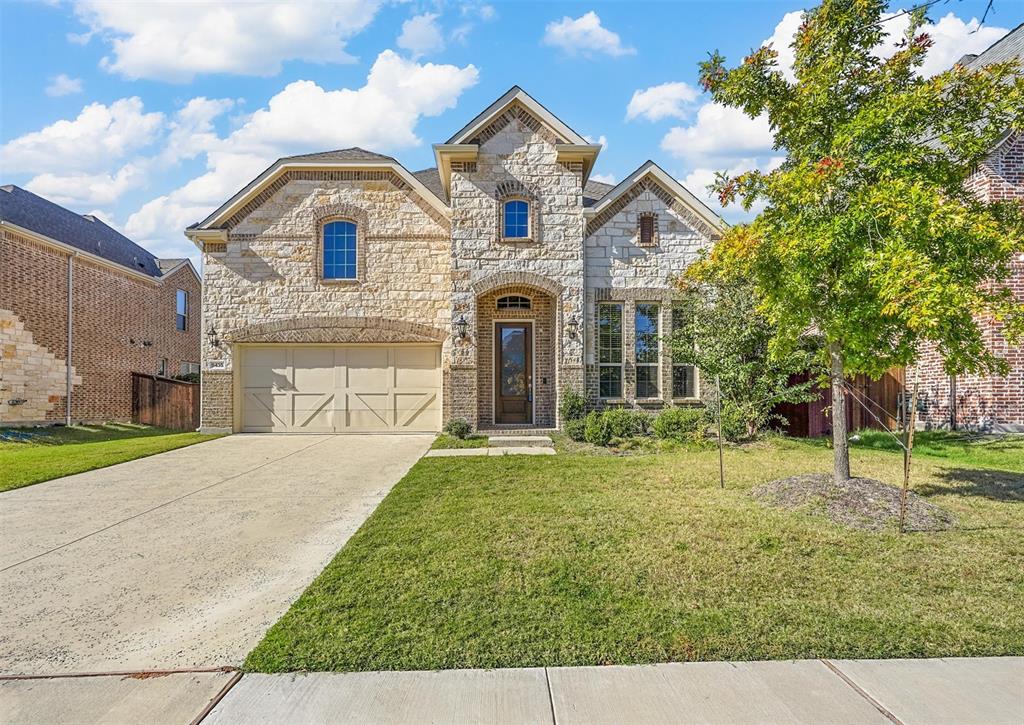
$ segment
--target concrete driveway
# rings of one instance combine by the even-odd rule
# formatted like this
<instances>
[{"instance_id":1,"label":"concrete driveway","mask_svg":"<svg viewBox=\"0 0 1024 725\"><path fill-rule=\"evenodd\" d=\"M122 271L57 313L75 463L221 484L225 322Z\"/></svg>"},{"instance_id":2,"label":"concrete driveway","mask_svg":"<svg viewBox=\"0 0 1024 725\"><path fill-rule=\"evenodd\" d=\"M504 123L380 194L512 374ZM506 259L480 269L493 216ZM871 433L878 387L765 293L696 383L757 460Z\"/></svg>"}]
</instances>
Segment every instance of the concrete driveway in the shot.
<instances>
[{"instance_id":1,"label":"concrete driveway","mask_svg":"<svg viewBox=\"0 0 1024 725\"><path fill-rule=\"evenodd\" d=\"M432 438L424 435L351 436L236 435L171 452L0 494L0 673L37 674L237 666L428 447Z\"/></svg>"}]
</instances>

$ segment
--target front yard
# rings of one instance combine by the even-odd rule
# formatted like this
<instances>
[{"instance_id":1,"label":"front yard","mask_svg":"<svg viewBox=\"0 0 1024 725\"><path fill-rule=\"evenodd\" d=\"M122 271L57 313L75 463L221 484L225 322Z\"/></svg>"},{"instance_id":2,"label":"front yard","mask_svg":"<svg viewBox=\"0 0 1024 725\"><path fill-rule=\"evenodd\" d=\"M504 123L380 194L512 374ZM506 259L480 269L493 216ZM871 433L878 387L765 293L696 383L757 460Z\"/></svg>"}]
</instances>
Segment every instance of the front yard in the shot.
<instances>
[{"instance_id":1,"label":"front yard","mask_svg":"<svg viewBox=\"0 0 1024 725\"><path fill-rule=\"evenodd\" d=\"M39 428L0 428L0 492L14 489L64 476L104 467L182 447L217 437L193 432L180 433L141 425L112 423L103 425Z\"/></svg>"},{"instance_id":2,"label":"front yard","mask_svg":"<svg viewBox=\"0 0 1024 725\"><path fill-rule=\"evenodd\" d=\"M772 479L805 472L830 470L830 451L819 443L783 439L726 450L727 488L719 489L717 450L685 448L648 455L600 456L565 452L552 457L433 458L420 460L248 658L246 668L256 671L422 669L833 657L920 657L1024 654L1024 440L986 453L984 467L921 453L915 464L915 490L959 517L959 527L945 532L907 534L857 532L806 514L766 508L749 496L752 487ZM902 459L890 451L854 449L854 473L898 482Z\"/></svg>"}]
</instances>

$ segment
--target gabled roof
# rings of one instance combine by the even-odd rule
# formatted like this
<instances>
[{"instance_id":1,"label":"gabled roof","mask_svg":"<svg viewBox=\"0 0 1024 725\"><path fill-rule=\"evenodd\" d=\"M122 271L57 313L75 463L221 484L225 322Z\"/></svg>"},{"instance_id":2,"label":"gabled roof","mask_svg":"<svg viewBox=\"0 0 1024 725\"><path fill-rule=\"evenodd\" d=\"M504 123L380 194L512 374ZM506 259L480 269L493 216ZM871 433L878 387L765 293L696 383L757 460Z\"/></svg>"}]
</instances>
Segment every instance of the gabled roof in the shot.
<instances>
[{"instance_id":1,"label":"gabled roof","mask_svg":"<svg viewBox=\"0 0 1024 725\"><path fill-rule=\"evenodd\" d=\"M615 185L592 180L588 180L583 190L583 205L585 208L593 206L605 196Z\"/></svg>"},{"instance_id":2,"label":"gabled roof","mask_svg":"<svg viewBox=\"0 0 1024 725\"><path fill-rule=\"evenodd\" d=\"M78 214L15 185L0 186L0 224L9 224L71 247L151 278L162 277L161 262L155 256L94 216Z\"/></svg>"},{"instance_id":3,"label":"gabled roof","mask_svg":"<svg viewBox=\"0 0 1024 725\"><path fill-rule=\"evenodd\" d=\"M448 196L441 182L440 176L437 167L433 167L414 172L413 175L431 191L440 198L449 202Z\"/></svg>"},{"instance_id":4,"label":"gabled roof","mask_svg":"<svg viewBox=\"0 0 1024 725\"><path fill-rule=\"evenodd\" d=\"M516 102L521 104L567 143L588 146L588 142L517 85L515 85L475 117L447 141L445 145L469 143L481 129L485 128L494 118L502 113L511 105Z\"/></svg>"},{"instance_id":5,"label":"gabled roof","mask_svg":"<svg viewBox=\"0 0 1024 725\"><path fill-rule=\"evenodd\" d=\"M994 43L981 53L976 55L971 54L965 55L957 63L971 69L976 70L984 66L1013 59L1024 60L1024 23L1022 23Z\"/></svg>"},{"instance_id":6,"label":"gabled roof","mask_svg":"<svg viewBox=\"0 0 1024 725\"><path fill-rule=\"evenodd\" d=\"M709 207L653 161L648 160L623 181L616 185L591 207L584 209L584 215L588 220L596 217L613 205L615 201L628 192L633 186L650 177L677 199L699 219L715 231L722 233L728 226L725 221Z\"/></svg>"},{"instance_id":7,"label":"gabled roof","mask_svg":"<svg viewBox=\"0 0 1024 725\"><path fill-rule=\"evenodd\" d=\"M442 197L433 191L392 157L354 147L346 149L285 157L279 159L202 221L187 228L186 235L195 238L197 232L210 229L217 229L236 211L289 170L298 169L316 169L320 170L343 169L390 169L421 196L429 204L444 216L450 215L450 210Z\"/></svg>"}]
</instances>

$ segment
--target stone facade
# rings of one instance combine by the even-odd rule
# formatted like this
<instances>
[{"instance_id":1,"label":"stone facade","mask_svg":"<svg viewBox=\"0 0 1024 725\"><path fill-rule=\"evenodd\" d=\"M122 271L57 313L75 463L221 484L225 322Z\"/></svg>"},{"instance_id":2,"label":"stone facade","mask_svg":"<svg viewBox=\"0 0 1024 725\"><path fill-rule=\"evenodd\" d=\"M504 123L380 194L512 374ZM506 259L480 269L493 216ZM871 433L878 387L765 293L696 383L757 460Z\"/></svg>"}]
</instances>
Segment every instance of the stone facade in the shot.
<instances>
[{"instance_id":1,"label":"stone facade","mask_svg":"<svg viewBox=\"0 0 1024 725\"><path fill-rule=\"evenodd\" d=\"M499 319L533 321L533 426L558 426L558 401L564 390L584 391L594 386L584 373L584 360L593 361L593 306L598 299L658 300L670 311L671 281L722 228L713 214L695 208L688 193L645 169L598 214L588 214L585 189L595 149L515 88L452 144L460 157L437 170L417 172L416 179L432 176L441 188L420 188L396 161L357 149L315 155L321 165L298 156L284 159L242 193L236 210L227 205L188 233L204 247L205 328L217 332L218 345L204 344L203 426L232 428L237 417L232 353L235 346L254 343L375 343L432 342L442 346L443 419L463 418L479 429L494 426L494 328ZM320 271L322 226L332 218L355 222L358 272L354 280L323 280ZM506 239L502 224L503 203L513 199L528 202L528 235ZM498 311L496 299L512 293L532 300L529 310ZM638 238L640 216L654 219L653 240L642 246ZM666 361L662 373L670 402L671 364ZM634 404L627 390L618 404Z\"/></svg>"},{"instance_id":2,"label":"stone facade","mask_svg":"<svg viewBox=\"0 0 1024 725\"><path fill-rule=\"evenodd\" d=\"M923 410L919 415L920 423L927 427L1024 431L1024 346L1010 345L1002 333L1002 324L993 320L982 320L983 335L987 348L1008 362L1011 371L1006 377L970 375L950 376L944 372L941 355L934 346L928 345L922 349L918 365L908 370L906 378L908 386L917 378L924 399ZM968 182L968 186L984 201L1024 200L1024 134L1018 133L1003 142ZM1018 253L1013 263L1009 277L999 283L1012 291L1018 301L1024 305L1024 253Z\"/></svg>"},{"instance_id":3,"label":"stone facade","mask_svg":"<svg viewBox=\"0 0 1024 725\"><path fill-rule=\"evenodd\" d=\"M71 363L76 375L72 396L71 420L78 422L128 421L131 417L131 372L156 374L163 360L168 376L180 373L183 363L198 364L201 311L200 281L186 264L159 280L129 273L117 265L100 263L79 255L73 261L72 309L73 337ZM0 309L17 318L32 341L53 356L53 366L67 364L67 270L70 251L6 229L0 235ZM40 398L12 393L8 386L13 363L5 357L0 383L0 395L5 401L23 396L31 401L14 407L0 408L0 422L36 423L65 420L66 411L64 379L54 388L52 368L38 371L47 380L32 383ZM190 301L185 332L176 329L175 290L184 289Z\"/></svg>"}]
</instances>

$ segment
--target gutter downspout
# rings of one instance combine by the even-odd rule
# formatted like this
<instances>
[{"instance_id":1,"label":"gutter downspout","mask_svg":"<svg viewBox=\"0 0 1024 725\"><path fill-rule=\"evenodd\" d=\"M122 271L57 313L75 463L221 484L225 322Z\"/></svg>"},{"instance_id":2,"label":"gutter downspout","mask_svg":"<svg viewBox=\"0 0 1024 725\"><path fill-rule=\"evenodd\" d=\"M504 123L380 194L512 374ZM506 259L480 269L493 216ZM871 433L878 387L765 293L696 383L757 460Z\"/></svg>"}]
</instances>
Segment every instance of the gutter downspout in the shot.
<instances>
[{"instance_id":1,"label":"gutter downspout","mask_svg":"<svg viewBox=\"0 0 1024 725\"><path fill-rule=\"evenodd\" d=\"M73 335L73 261L76 255L69 253L67 269L67 342L66 365L66 405L65 424L70 427L72 423L72 357Z\"/></svg>"}]
</instances>

